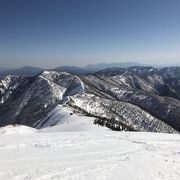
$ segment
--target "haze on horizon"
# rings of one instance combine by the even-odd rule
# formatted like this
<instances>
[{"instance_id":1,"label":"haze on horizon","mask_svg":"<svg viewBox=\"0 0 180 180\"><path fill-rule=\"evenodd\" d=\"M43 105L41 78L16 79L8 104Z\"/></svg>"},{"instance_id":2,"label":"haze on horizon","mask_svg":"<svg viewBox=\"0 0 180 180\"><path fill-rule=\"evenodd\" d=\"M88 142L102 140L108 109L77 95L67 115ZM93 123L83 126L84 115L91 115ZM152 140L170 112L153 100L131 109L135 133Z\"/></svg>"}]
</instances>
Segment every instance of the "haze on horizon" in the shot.
<instances>
[{"instance_id":1,"label":"haze on horizon","mask_svg":"<svg viewBox=\"0 0 180 180\"><path fill-rule=\"evenodd\" d=\"M135 0L75 0L31 0L27 1L21 0L0 0L0 67L6 67L11 68L25 66L36 66L46 68L52 68L57 66L66 65L84 66L84 65L97 63L130 62L134 62L148 64L178 64L180 59L180 1L178 0Z\"/></svg>"}]
</instances>

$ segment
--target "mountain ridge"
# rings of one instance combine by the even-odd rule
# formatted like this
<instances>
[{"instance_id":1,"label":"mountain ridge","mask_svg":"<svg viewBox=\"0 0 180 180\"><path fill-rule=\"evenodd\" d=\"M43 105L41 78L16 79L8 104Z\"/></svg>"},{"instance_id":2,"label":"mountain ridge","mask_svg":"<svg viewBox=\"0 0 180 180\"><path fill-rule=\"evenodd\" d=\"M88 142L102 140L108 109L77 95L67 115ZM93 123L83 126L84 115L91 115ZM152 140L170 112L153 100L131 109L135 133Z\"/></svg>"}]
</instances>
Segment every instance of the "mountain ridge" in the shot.
<instances>
[{"instance_id":1,"label":"mountain ridge","mask_svg":"<svg viewBox=\"0 0 180 180\"><path fill-rule=\"evenodd\" d=\"M12 124L18 124L27 125L31 127L41 128L41 124L46 121L51 121L50 117L47 119L48 114L52 111L59 105L70 108L72 113L94 117L96 123L103 125L115 130L151 131L154 132L175 132L180 131L180 124L179 120L180 112L180 105L179 96L174 96L179 94L179 74L175 71L179 71L179 68L170 68L160 69L149 67L131 67L127 68L115 68L107 69L87 75L77 75L65 72L49 71L44 71L35 76L31 77L8 76L0 80L0 126ZM166 84L168 89L164 93L162 90ZM175 81L167 81L167 79L172 79L173 77ZM61 120L57 116L57 122Z\"/></svg>"},{"instance_id":2,"label":"mountain ridge","mask_svg":"<svg viewBox=\"0 0 180 180\"><path fill-rule=\"evenodd\" d=\"M126 62L124 63L108 63L90 64L82 67L74 66L61 66L49 69L47 68L42 68L30 66L26 66L18 68L13 69L7 68L0 68L0 77L3 77L9 75L29 76L34 76L41 72L45 70L54 71L52 70L61 72L65 71L71 73L79 75L85 75L91 73L92 73L103 70L104 69L116 67L121 68L125 68L137 66L142 67L151 66L150 65L131 62ZM160 67L162 68L164 66L156 65L151 65L153 67L160 68Z\"/></svg>"}]
</instances>

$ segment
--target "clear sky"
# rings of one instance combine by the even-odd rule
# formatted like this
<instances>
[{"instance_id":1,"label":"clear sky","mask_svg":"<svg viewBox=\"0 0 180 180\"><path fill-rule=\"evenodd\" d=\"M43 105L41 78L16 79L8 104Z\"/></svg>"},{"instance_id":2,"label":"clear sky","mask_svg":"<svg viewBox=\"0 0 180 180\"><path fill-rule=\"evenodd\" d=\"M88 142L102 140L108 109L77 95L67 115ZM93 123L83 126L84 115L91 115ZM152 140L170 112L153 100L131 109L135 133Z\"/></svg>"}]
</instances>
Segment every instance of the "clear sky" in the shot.
<instances>
[{"instance_id":1,"label":"clear sky","mask_svg":"<svg viewBox=\"0 0 180 180\"><path fill-rule=\"evenodd\" d=\"M87 64L107 62L107 63L116 62L125 62L127 61L143 63L180 63L180 0L0 0L0 67L16 67L30 65L50 68L63 65L71 65L82 66Z\"/></svg>"}]
</instances>

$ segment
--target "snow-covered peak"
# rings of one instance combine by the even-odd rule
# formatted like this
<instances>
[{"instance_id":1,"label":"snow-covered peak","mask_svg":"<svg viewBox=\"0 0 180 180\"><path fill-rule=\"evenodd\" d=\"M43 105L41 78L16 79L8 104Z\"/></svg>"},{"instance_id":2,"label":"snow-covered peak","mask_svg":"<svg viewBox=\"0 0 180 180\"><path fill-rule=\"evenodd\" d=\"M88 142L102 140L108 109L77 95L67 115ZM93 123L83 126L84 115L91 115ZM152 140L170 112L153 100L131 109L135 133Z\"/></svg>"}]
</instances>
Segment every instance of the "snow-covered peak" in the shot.
<instances>
[{"instance_id":1,"label":"snow-covered peak","mask_svg":"<svg viewBox=\"0 0 180 180\"><path fill-rule=\"evenodd\" d=\"M64 72L48 71L44 71L40 76L40 78L42 78L46 80L51 86L55 86L61 88L59 89L63 89L63 95L64 97L69 96L71 96L78 93L83 93L85 88L84 84L81 79L77 76L69 73Z\"/></svg>"},{"instance_id":2,"label":"snow-covered peak","mask_svg":"<svg viewBox=\"0 0 180 180\"><path fill-rule=\"evenodd\" d=\"M48 76L59 75L63 74L61 75L70 75L70 73L65 72L51 71L44 70L41 74L43 76Z\"/></svg>"}]
</instances>

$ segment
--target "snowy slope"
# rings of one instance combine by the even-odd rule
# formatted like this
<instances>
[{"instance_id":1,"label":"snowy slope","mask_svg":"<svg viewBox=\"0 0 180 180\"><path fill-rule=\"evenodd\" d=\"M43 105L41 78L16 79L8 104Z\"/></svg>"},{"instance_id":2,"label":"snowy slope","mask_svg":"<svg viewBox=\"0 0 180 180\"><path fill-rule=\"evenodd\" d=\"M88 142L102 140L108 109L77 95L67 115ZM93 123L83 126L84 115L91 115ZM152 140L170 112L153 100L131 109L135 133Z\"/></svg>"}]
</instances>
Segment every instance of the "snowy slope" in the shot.
<instances>
[{"instance_id":1,"label":"snowy slope","mask_svg":"<svg viewBox=\"0 0 180 180\"><path fill-rule=\"evenodd\" d=\"M94 118L92 117L82 116L74 114L73 114L72 110L66 107L64 107L60 105L58 105L54 110L50 112L46 118L42 121L39 122L44 124L43 125L41 124L39 125L43 128L38 132L67 132L86 131L103 131L107 130L107 128L95 125L94 122Z\"/></svg>"},{"instance_id":2,"label":"snowy slope","mask_svg":"<svg viewBox=\"0 0 180 180\"><path fill-rule=\"evenodd\" d=\"M114 132L109 130L99 131L95 131L87 130L78 132L48 132L52 130L47 129L46 133L38 132L40 133L28 134L0 135L0 179L6 180L13 179L21 180L22 179L37 179L35 180L50 179L73 180L97 179L101 180L105 179L109 180L110 179L117 180L115 179L130 180L134 179L143 180L180 180L180 174L179 170L180 164L180 136L171 134L119 132Z\"/></svg>"}]
</instances>

